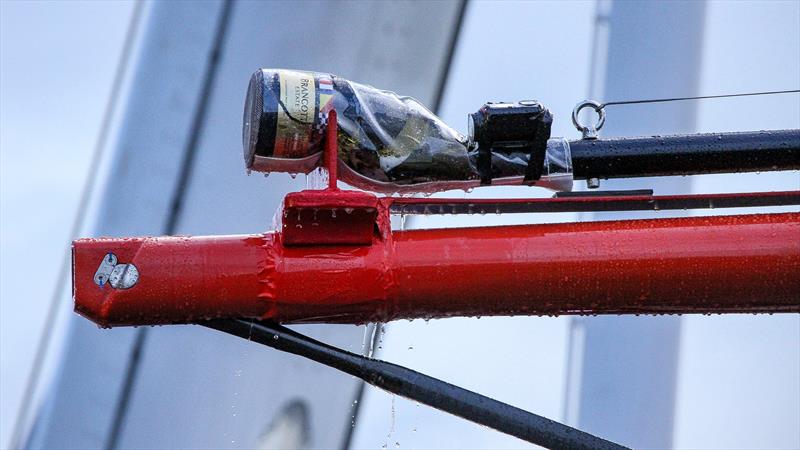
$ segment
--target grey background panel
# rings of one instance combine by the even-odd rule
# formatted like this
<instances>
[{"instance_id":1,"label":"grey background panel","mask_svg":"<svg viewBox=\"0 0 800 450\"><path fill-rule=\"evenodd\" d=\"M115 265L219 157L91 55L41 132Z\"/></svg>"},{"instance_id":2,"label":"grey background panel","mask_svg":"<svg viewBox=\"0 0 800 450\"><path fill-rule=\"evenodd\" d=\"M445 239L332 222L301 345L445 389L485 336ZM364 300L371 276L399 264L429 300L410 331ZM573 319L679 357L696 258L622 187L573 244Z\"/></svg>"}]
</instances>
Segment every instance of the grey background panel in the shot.
<instances>
[{"instance_id":1,"label":"grey background panel","mask_svg":"<svg viewBox=\"0 0 800 450\"><path fill-rule=\"evenodd\" d=\"M284 174L245 176L241 145L242 108L249 75L259 67L288 68L325 71L413 96L430 105L434 100L460 4L456 2L359 2L333 3L235 2L210 97L176 229L179 234L221 234L262 232L270 227L272 216L284 194L305 187L302 174L295 180ZM119 444L120 448L257 448L261 435L279 411L291 402L299 400L309 408L309 447L329 448L341 445L353 413L353 400L358 383L349 376L290 355L286 355L199 327L158 327L149 331ZM299 326L300 330L329 343L360 352L364 334L363 326Z\"/></svg>"},{"instance_id":2,"label":"grey background panel","mask_svg":"<svg viewBox=\"0 0 800 450\"><path fill-rule=\"evenodd\" d=\"M190 138L188 131L200 102L200 94L205 73L205 63L214 44L214 33L221 11L221 1L203 2L154 3L151 8L142 31L144 42L139 52L139 59L134 63L135 81L129 97L121 132L117 138L114 161L107 182L95 234L106 236L140 235L159 232L165 228L182 161L182 156Z\"/></svg>"},{"instance_id":3,"label":"grey background panel","mask_svg":"<svg viewBox=\"0 0 800 450\"><path fill-rule=\"evenodd\" d=\"M609 317L574 318L580 333L572 338L581 340L582 352L573 352L571 364L576 364L581 377L571 381L580 384L578 388L568 386L569 392L578 396L579 410L567 413L578 417L578 428L636 448L670 448L672 444L681 324L681 317ZM705 9L704 2L659 3L655 2L613 2L608 20L609 33L604 92L591 94L605 101L698 95ZM660 105L637 105L610 107L602 136L630 136L694 132L696 119L696 102L678 102ZM658 194L692 192L689 178L664 177L635 180L602 180L601 189L651 188ZM658 213L626 214L626 218L658 217ZM594 214L595 219L614 219L620 215Z\"/></svg>"},{"instance_id":4,"label":"grey background panel","mask_svg":"<svg viewBox=\"0 0 800 450\"><path fill-rule=\"evenodd\" d=\"M138 61L133 62L131 89L115 144L108 150L114 154L95 223L91 226L94 235L117 236L162 233L174 190L187 137L186 130L198 103L203 71L196 68L197 61L206 59L213 42L213 31L219 12L220 2L165 2L148 9L140 29L141 36L137 45ZM70 319L67 342L60 367L27 445L34 448L102 448L106 445L135 333L134 329L101 330L83 318L75 316ZM170 78L174 83L163 83Z\"/></svg>"},{"instance_id":5,"label":"grey background panel","mask_svg":"<svg viewBox=\"0 0 800 450\"><path fill-rule=\"evenodd\" d=\"M696 94L699 86L702 55L703 32L706 6L704 2L680 2L670 3L648 2L623 2L617 1L612 4L608 22L609 32L605 81L602 97L603 101L644 99ZM601 132L602 136L629 136L693 132L696 126L697 102L675 102L659 104L624 105L608 108L606 125Z\"/></svg>"}]
</instances>

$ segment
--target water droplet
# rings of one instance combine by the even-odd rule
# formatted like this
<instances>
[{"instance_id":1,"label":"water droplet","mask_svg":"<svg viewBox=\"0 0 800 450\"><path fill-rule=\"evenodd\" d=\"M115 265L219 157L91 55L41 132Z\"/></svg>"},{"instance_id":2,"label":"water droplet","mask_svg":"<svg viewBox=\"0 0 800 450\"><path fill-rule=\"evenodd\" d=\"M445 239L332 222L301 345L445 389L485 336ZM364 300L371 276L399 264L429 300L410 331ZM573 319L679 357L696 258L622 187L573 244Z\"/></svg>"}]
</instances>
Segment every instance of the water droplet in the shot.
<instances>
[{"instance_id":1,"label":"water droplet","mask_svg":"<svg viewBox=\"0 0 800 450\"><path fill-rule=\"evenodd\" d=\"M376 340L376 336L378 336L378 330L381 326L380 322L373 325L371 336L370 335L370 340L369 338L367 357L372 358L374 354Z\"/></svg>"},{"instance_id":2,"label":"water droplet","mask_svg":"<svg viewBox=\"0 0 800 450\"><path fill-rule=\"evenodd\" d=\"M362 342L362 355L365 355L366 353L367 339L369 327L370 326L366 325L364 327L364 332Z\"/></svg>"}]
</instances>

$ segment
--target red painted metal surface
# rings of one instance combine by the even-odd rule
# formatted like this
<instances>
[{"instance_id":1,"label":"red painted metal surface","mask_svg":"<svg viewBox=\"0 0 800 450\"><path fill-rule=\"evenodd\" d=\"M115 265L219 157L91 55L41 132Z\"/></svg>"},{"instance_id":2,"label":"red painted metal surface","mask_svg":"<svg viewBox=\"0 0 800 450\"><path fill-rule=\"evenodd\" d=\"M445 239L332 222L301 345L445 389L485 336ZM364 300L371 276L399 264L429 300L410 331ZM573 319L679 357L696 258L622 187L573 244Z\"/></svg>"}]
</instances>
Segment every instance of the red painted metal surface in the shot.
<instances>
[{"instance_id":1,"label":"red painted metal surface","mask_svg":"<svg viewBox=\"0 0 800 450\"><path fill-rule=\"evenodd\" d=\"M251 236L82 239L73 243L75 310L103 326L190 322L211 317L239 317L271 319L282 322L335 322L348 323L456 316L568 314L774 312L800 312L800 213L773 214L556 224L392 232L380 220L369 246L284 246L278 233ZM96 284L92 275L109 251L117 255L120 264L133 262L141 276L134 286L124 290Z\"/></svg>"},{"instance_id":2,"label":"red painted metal surface","mask_svg":"<svg viewBox=\"0 0 800 450\"><path fill-rule=\"evenodd\" d=\"M327 189L322 191L308 190L289 194L285 197L281 213L281 226L284 245L370 245L372 236L378 213L379 203L378 198L373 195L358 191L343 191L336 189Z\"/></svg>"},{"instance_id":3,"label":"red painted metal surface","mask_svg":"<svg viewBox=\"0 0 800 450\"><path fill-rule=\"evenodd\" d=\"M337 114L332 110L329 114L324 147L324 160L328 175L328 188L323 190L306 190L289 194L285 197L280 214L281 219L282 243L287 246L332 245L369 245L372 241L372 236L378 213L379 201L375 195L360 191L344 191L337 188L338 149L337 140Z\"/></svg>"},{"instance_id":4,"label":"red painted metal surface","mask_svg":"<svg viewBox=\"0 0 800 450\"><path fill-rule=\"evenodd\" d=\"M167 237L79 239L73 243L73 291L76 311L101 325L107 326L119 324L135 325L140 324L184 322L186 318L215 317L228 317L236 309L242 317L255 317L264 313L264 303L262 299L263 283L273 271L267 269L275 262L262 236L216 236L212 237ZM139 282L127 289L116 289L106 282L102 287L94 282L94 275L100 263L109 252L116 255L120 264L134 264L139 272Z\"/></svg>"},{"instance_id":5,"label":"red painted metal surface","mask_svg":"<svg viewBox=\"0 0 800 450\"><path fill-rule=\"evenodd\" d=\"M339 160L338 153L338 116L335 110L330 110L328 117L328 123L326 130L324 153L324 164L328 172L328 189L333 190L338 189L337 183L338 179L338 164Z\"/></svg>"}]
</instances>

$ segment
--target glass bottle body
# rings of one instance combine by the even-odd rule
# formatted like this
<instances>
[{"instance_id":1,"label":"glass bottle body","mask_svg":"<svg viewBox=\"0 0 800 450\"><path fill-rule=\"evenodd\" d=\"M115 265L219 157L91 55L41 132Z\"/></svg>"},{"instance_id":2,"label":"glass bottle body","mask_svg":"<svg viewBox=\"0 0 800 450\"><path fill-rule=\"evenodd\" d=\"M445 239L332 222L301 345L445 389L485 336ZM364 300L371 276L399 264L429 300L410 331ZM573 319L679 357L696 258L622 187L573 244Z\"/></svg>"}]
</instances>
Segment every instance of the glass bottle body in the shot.
<instances>
[{"instance_id":1,"label":"glass bottle body","mask_svg":"<svg viewBox=\"0 0 800 450\"><path fill-rule=\"evenodd\" d=\"M432 192L450 189L467 189L480 185L480 178L476 163L478 154L476 145L446 124L415 99L354 82L326 73L262 69L252 75L245 106L243 139L246 165L251 171L308 173L320 165L324 132L329 111L337 110L338 124L339 177L343 181L358 188L381 193L406 192ZM493 184L520 184L528 163L527 154L521 151L491 155L493 171L496 175ZM564 140L551 140L554 154L550 155L550 141L545 164L550 158L551 172L545 167L544 176L534 184L561 190L568 189L565 171L568 164L568 146Z\"/></svg>"}]
</instances>

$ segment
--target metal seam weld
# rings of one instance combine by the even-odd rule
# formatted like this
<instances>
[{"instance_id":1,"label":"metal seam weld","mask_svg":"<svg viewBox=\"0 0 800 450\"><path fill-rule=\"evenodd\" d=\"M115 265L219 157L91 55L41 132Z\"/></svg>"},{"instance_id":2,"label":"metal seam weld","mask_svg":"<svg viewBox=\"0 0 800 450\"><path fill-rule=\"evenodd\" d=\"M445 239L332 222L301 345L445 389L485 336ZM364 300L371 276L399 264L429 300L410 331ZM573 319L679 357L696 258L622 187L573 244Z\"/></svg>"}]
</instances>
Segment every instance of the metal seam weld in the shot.
<instances>
[{"instance_id":1,"label":"metal seam weld","mask_svg":"<svg viewBox=\"0 0 800 450\"><path fill-rule=\"evenodd\" d=\"M269 304L261 318L265 320L278 314L277 295L278 288L277 283L277 273L280 272L283 260L282 255L282 246L280 242L280 237L278 233L264 233L262 236L263 242L261 247L264 249L264 255L263 264L260 269L258 279L262 287L258 295L259 299L263 299Z\"/></svg>"}]
</instances>

